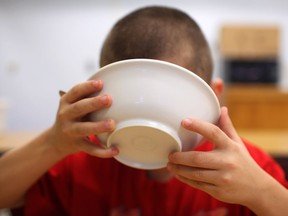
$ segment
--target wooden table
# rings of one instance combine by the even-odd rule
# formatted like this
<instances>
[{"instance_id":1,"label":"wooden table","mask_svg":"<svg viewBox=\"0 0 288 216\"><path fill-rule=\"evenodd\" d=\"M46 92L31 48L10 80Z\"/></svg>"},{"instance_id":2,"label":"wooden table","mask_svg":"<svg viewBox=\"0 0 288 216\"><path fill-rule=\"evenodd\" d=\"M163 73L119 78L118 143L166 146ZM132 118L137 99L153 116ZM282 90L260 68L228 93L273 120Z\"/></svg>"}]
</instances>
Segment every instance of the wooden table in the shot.
<instances>
[{"instance_id":1,"label":"wooden table","mask_svg":"<svg viewBox=\"0 0 288 216\"><path fill-rule=\"evenodd\" d=\"M240 136L248 140L254 144L258 146L270 154L274 156L288 157L288 129L274 130L263 130L265 129L258 130L255 129L247 130L242 129L237 131L240 135ZM25 131L19 132L7 132L0 134L0 152L3 152L21 145L25 144L39 134L41 132Z\"/></svg>"},{"instance_id":2,"label":"wooden table","mask_svg":"<svg viewBox=\"0 0 288 216\"><path fill-rule=\"evenodd\" d=\"M241 129L243 130L238 130L239 135L243 138L251 142L262 149L267 152L271 155L277 157L287 157L288 159L288 129L276 129L278 130L266 129L255 129L247 130Z\"/></svg>"},{"instance_id":3,"label":"wooden table","mask_svg":"<svg viewBox=\"0 0 288 216\"><path fill-rule=\"evenodd\" d=\"M8 131L6 132L1 132L0 135L0 152L4 152L13 148L23 145L31 140L39 134L41 133L39 132L40 133L33 131L24 131L12 132Z\"/></svg>"}]
</instances>

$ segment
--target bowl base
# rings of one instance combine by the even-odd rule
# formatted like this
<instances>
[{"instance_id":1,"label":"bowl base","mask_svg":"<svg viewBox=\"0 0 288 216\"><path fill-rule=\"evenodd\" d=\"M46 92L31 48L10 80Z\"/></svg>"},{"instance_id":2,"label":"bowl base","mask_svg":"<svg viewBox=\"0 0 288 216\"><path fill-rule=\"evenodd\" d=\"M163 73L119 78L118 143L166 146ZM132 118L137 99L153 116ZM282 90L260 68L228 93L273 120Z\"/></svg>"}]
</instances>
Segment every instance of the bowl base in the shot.
<instances>
[{"instance_id":1,"label":"bowl base","mask_svg":"<svg viewBox=\"0 0 288 216\"><path fill-rule=\"evenodd\" d=\"M119 149L120 153L115 158L122 163L135 168L146 169L156 169L165 167L168 161L168 155L172 152L177 151L181 151L181 143L177 135L170 128L155 122L147 121L132 121L122 123L118 124L116 129L109 137L107 141L107 146L115 146Z\"/></svg>"}]
</instances>

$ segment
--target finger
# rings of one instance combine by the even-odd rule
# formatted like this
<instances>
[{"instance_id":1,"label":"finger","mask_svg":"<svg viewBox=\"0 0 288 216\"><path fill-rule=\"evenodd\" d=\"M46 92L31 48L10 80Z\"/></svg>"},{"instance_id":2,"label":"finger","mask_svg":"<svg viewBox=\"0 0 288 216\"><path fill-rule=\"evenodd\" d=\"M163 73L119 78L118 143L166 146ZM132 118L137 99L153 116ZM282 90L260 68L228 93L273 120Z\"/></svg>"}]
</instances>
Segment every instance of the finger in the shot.
<instances>
[{"instance_id":1,"label":"finger","mask_svg":"<svg viewBox=\"0 0 288 216\"><path fill-rule=\"evenodd\" d=\"M104 94L106 95L101 95L91 98L86 98L74 103L66 108L63 112L66 118L71 119L82 117L94 111L100 110L102 108L106 108L112 105L112 99L110 95L108 95Z\"/></svg>"},{"instance_id":2,"label":"finger","mask_svg":"<svg viewBox=\"0 0 288 216\"><path fill-rule=\"evenodd\" d=\"M215 191L217 186L216 186L212 184L207 183L199 181L195 181L190 179L188 179L182 176L176 176L176 178L180 180L182 182L186 183L188 185L192 186L192 187L203 191L209 193L211 193L211 191Z\"/></svg>"},{"instance_id":3,"label":"finger","mask_svg":"<svg viewBox=\"0 0 288 216\"><path fill-rule=\"evenodd\" d=\"M218 148L225 148L228 146L229 140L228 136L217 126L211 123L206 122L201 120L189 118L187 118L182 121L182 126L188 130L201 134L204 137L209 140Z\"/></svg>"},{"instance_id":4,"label":"finger","mask_svg":"<svg viewBox=\"0 0 288 216\"><path fill-rule=\"evenodd\" d=\"M198 168L180 165L169 163L167 166L168 170L174 174L175 175L182 176L186 178L194 181L198 181L207 183L211 184L216 185L217 173L219 175L218 171L212 169L208 169Z\"/></svg>"},{"instance_id":5,"label":"finger","mask_svg":"<svg viewBox=\"0 0 288 216\"><path fill-rule=\"evenodd\" d=\"M109 119L108 120L97 122L81 122L73 123L73 124L69 129L69 134L71 134L74 136L84 136L82 137L96 135L100 133L109 132L113 131L115 128L115 123L113 120Z\"/></svg>"},{"instance_id":6,"label":"finger","mask_svg":"<svg viewBox=\"0 0 288 216\"><path fill-rule=\"evenodd\" d=\"M104 148L91 142L87 140L83 140L85 141L81 141L81 143L79 143L79 147L81 150L81 151L85 152L90 155L95 156L102 158L110 158L115 156L119 154L119 152L118 148L114 146L109 148Z\"/></svg>"},{"instance_id":7,"label":"finger","mask_svg":"<svg viewBox=\"0 0 288 216\"><path fill-rule=\"evenodd\" d=\"M79 84L75 86L65 94L61 98L69 103L73 103L91 94L101 90L103 88L103 84L101 80L91 80Z\"/></svg>"},{"instance_id":8,"label":"finger","mask_svg":"<svg viewBox=\"0 0 288 216\"><path fill-rule=\"evenodd\" d=\"M217 169L222 166L222 158L216 156L214 152L212 151L208 152L194 151L189 151L185 152L175 152L170 154L168 158L170 162L174 164L187 166L191 167L195 167L209 169Z\"/></svg>"},{"instance_id":9,"label":"finger","mask_svg":"<svg viewBox=\"0 0 288 216\"><path fill-rule=\"evenodd\" d=\"M242 143L241 139L235 129L231 120L229 116L227 107L222 107L221 110L221 114L218 125L219 125L220 129L222 129L225 134L230 138L235 141L240 142Z\"/></svg>"}]
</instances>

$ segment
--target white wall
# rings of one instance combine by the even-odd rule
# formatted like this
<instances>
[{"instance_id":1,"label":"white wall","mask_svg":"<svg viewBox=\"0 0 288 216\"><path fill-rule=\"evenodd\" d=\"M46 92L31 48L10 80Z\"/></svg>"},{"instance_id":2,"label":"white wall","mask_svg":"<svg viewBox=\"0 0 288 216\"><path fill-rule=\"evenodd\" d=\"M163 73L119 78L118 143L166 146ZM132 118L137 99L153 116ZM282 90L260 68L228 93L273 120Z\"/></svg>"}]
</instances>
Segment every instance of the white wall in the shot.
<instances>
[{"instance_id":1,"label":"white wall","mask_svg":"<svg viewBox=\"0 0 288 216\"><path fill-rule=\"evenodd\" d=\"M106 0L105 2L94 0L55 1L1 0L0 5L0 97L4 98L9 102L8 119L8 130L42 130L53 123L59 100L58 89L67 90L75 84L86 80L98 67L98 57L102 42L111 27L119 17L141 6L152 4L174 6L187 12L198 21L207 37L212 49L216 65L216 76L221 76L218 53L217 52L219 27L224 23L271 24L275 24L282 28L282 43L281 58L282 66L281 75L284 79L280 85L288 87L288 44L287 40L288 34L288 1L274 0L241 0L237 1L221 0L216 1L210 0L193 1L189 0L175 1L171 0L161 1Z\"/></svg>"}]
</instances>

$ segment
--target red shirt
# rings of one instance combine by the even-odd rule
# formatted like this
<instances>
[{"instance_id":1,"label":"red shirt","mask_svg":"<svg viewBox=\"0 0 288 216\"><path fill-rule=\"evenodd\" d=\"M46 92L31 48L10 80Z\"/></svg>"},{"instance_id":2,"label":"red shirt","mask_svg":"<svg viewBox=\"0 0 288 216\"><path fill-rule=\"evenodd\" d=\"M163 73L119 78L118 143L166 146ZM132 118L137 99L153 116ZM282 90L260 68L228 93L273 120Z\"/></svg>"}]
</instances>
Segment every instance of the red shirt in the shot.
<instances>
[{"instance_id":1,"label":"red shirt","mask_svg":"<svg viewBox=\"0 0 288 216\"><path fill-rule=\"evenodd\" d=\"M173 178L168 183L161 183L147 178L145 171L132 168L125 166L113 159L102 159L88 155L84 153L77 153L66 158L50 169L30 190L27 196L25 211L25 215L30 216L63 216L67 215L76 216L89 216L93 215L106 216L126 216L130 215L153 216L151 215L164 216L222 216L226 215L237 216L255 215L248 209L240 205L228 204L217 200L204 192L193 188ZM259 165L283 185L287 184L283 170L279 166L272 158L259 149L246 142L245 144L251 155ZM196 150L208 151L212 149L211 143L206 143Z\"/></svg>"}]
</instances>

